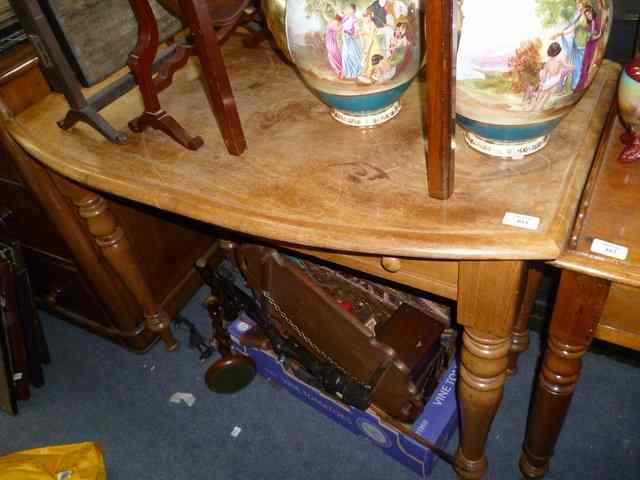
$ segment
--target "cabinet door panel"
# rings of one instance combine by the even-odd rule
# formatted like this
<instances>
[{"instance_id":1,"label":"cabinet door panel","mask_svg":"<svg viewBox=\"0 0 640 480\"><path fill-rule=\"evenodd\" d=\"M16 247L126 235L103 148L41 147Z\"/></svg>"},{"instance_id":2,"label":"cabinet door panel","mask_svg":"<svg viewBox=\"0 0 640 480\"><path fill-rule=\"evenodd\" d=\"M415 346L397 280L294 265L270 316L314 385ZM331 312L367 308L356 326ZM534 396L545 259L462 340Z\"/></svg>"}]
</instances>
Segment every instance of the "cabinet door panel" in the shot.
<instances>
[{"instance_id":1,"label":"cabinet door panel","mask_svg":"<svg viewBox=\"0 0 640 480\"><path fill-rule=\"evenodd\" d=\"M27 189L19 184L0 179L0 204L9 208L15 213L17 232L18 237L26 247L49 253L67 260L72 259L69 250L40 206Z\"/></svg>"},{"instance_id":2,"label":"cabinet door panel","mask_svg":"<svg viewBox=\"0 0 640 480\"><path fill-rule=\"evenodd\" d=\"M85 280L72 263L46 255L40 252L25 248L25 256L31 276L33 291L40 304L45 305L47 309L79 325L83 326L96 333L116 339L120 343L133 349L141 351L146 349L155 339L154 335L146 331L142 332L135 337L122 338L109 334L108 329L130 334L135 331L137 326L134 319L117 319L119 324L114 324L107 311ZM141 311L138 319L141 323L143 318ZM105 328L95 327L96 324Z\"/></svg>"}]
</instances>

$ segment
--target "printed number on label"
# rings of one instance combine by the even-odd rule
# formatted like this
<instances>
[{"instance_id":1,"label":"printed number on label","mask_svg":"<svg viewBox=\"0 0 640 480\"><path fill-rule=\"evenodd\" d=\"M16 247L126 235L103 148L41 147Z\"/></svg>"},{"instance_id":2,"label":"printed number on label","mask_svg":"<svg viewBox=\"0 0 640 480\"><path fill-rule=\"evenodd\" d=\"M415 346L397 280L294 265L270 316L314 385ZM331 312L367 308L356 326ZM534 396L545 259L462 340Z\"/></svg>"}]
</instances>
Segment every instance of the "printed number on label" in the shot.
<instances>
[{"instance_id":1,"label":"printed number on label","mask_svg":"<svg viewBox=\"0 0 640 480\"><path fill-rule=\"evenodd\" d=\"M540 223L540 218L511 212L507 212L503 219L503 224L519 228L530 230L538 230Z\"/></svg>"},{"instance_id":2,"label":"printed number on label","mask_svg":"<svg viewBox=\"0 0 640 480\"><path fill-rule=\"evenodd\" d=\"M597 238L593 240L591 247L591 251L603 255L621 260L625 260L627 257L629 252L628 248L623 246L614 244L606 241L601 240Z\"/></svg>"}]
</instances>

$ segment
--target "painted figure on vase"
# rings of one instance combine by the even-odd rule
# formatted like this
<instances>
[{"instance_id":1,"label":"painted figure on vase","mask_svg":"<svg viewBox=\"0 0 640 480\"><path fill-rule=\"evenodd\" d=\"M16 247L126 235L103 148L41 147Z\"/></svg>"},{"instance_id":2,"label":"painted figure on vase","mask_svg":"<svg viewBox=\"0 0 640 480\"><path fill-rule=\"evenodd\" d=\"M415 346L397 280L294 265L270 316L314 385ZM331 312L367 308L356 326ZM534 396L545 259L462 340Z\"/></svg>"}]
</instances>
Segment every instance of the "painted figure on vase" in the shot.
<instances>
[{"instance_id":1,"label":"painted figure on vase","mask_svg":"<svg viewBox=\"0 0 640 480\"><path fill-rule=\"evenodd\" d=\"M325 36L325 44L327 51L329 62L331 66L338 76L342 76L342 56L338 36L340 27L342 22L342 18L340 15L336 15L334 20L328 24Z\"/></svg>"},{"instance_id":2,"label":"painted figure on vase","mask_svg":"<svg viewBox=\"0 0 640 480\"><path fill-rule=\"evenodd\" d=\"M363 12L359 26L360 47L362 51L361 72L355 79L362 85L385 82L392 80L405 59L406 48L398 49L398 40L404 40L403 48L407 46L408 41L406 36L408 8L404 3L398 0L376 0ZM344 78L352 79L355 77L344 75Z\"/></svg>"},{"instance_id":3,"label":"painted figure on vase","mask_svg":"<svg viewBox=\"0 0 640 480\"><path fill-rule=\"evenodd\" d=\"M393 79L406 60L408 47L410 46L407 36L407 25L402 16L395 23L391 15L387 15L387 22L384 27L377 29L372 38L368 52L364 75L358 78L358 81L363 84L380 83L389 81ZM395 28L390 25L395 24Z\"/></svg>"},{"instance_id":4,"label":"painted figure on vase","mask_svg":"<svg viewBox=\"0 0 640 480\"><path fill-rule=\"evenodd\" d=\"M592 68L595 54L597 49L598 41L602 35L602 27L593 7L587 5L584 9L584 15L587 22L587 35L585 48L583 53L582 64L580 74L580 79L575 89L579 91L587 89L589 78L589 73Z\"/></svg>"},{"instance_id":5,"label":"painted figure on vase","mask_svg":"<svg viewBox=\"0 0 640 480\"><path fill-rule=\"evenodd\" d=\"M363 15L362 34L362 41L364 54L363 67L363 75L358 79L360 81L371 78L373 68L373 57L378 56L383 56L384 47L384 43L374 20L374 15L372 11L368 9Z\"/></svg>"},{"instance_id":6,"label":"painted figure on vase","mask_svg":"<svg viewBox=\"0 0 640 480\"><path fill-rule=\"evenodd\" d=\"M567 62L566 58L561 54L562 48L559 43L553 42L549 47L547 53L549 58L540 72L540 84L535 96L533 107L534 110L543 110L547 101L550 99L553 94L559 92L562 88L573 66Z\"/></svg>"},{"instance_id":7,"label":"painted figure on vase","mask_svg":"<svg viewBox=\"0 0 640 480\"><path fill-rule=\"evenodd\" d=\"M387 18L387 0L374 0L374 2L368 7L367 11L371 12L373 20L377 28L382 28L385 26Z\"/></svg>"},{"instance_id":8,"label":"painted figure on vase","mask_svg":"<svg viewBox=\"0 0 640 480\"><path fill-rule=\"evenodd\" d=\"M342 42L342 46L341 50L342 56L342 65L341 78L354 79L360 76L363 67L362 62L362 49L358 39L359 32L358 29L358 19L356 16L356 6L352 3L351 11L344 15L341 22Z\"/></svg>"},{"instance_id":9,"label":"painted figure on vase","mask_svg":"<svg viewBox=\"0 0 640 480\"><path fill-rule=\"evenodd\" d=\"M562 46L569 61L573 66L571 85L572 90L576 90L580 80L580 76L584 57L584 47L586 43L584 22L585 14L586 0L576 0L576 12L569 22L562 31L552 37L561 39Z\"/></svg>"}]
</instances>

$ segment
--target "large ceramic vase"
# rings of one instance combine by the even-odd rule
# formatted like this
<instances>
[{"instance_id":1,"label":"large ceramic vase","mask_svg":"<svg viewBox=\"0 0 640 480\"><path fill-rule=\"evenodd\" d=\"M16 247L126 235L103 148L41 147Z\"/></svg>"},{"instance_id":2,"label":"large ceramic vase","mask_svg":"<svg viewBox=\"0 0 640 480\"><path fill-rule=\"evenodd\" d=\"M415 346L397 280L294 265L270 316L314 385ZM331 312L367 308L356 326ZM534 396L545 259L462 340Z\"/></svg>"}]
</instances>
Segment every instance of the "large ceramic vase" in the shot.
<instances>
[{"instance_id":1,"label":"large ceramic vase","mask_svg":"<svg viewBox=\"0 0 640 480\"><path fill-rule=\"evenodd\" d=\"M357 127L370 127L386 122L399 113L401 96L408 88L422 61L422 37L420 0L263 0L263 8L270 29L279 46L296 66L310 89L331 108L331 114L338 122Z\"/></svg>"},{"instance_id":2,"label":"large ceramic vase","mask_svg":"<svg viewBox=\"0 0 640 480\"><path fill-rule=\"evenodd\" d=\"M457 66L457 120L465 129L465 138L473 148L490 155L505 158L521 158L542 149L547 143L551 132L582 97L593 80L602 61L612 22L613 12L612 0L458 0L461 12Z\"/></svg>"},{"instance_id":3,"label":"large ceramic vase","mask_svg":"<svg viewBox=\"0 0 640 480\"><path fill-rule=\"evenodd\" d=\"M624 163L628 163L640 160L640 56L627 66L621 75L618 93L619 114L627 129L627 133L623 135L621 140L625 145L620 157L620 161Z\"/></svg>"}]
</instances>

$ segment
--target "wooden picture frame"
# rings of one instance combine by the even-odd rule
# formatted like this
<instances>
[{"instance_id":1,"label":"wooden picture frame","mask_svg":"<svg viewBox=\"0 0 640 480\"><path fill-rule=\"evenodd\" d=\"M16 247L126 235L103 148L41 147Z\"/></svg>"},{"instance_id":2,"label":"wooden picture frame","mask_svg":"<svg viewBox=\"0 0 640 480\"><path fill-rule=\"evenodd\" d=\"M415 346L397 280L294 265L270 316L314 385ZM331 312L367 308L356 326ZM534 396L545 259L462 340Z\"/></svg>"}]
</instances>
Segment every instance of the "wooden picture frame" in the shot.
<instances>
[{"instance_id":1,"label":"wooden picture frame","mask_svg":"<svg viewBox=\"0 0 640 480\"><path fill-rule=\"evenodd\" d=\"M15 292L10 291L11 282L6 279L12 274L10 261L0 259L0 298L2 301L0 304L0 409L13 416L18 413L17 403L18 393L15 378L16 371L11 338L9 330L11 321L7 301Z\"/></svg>"},{"instance_id":2,"label":"wooden picture frame","mask_svg":"<svg viewBox=\"0 0 640 480\"><path fill-rule=\"evenodd\" d=\"M14 417L18 412L17 405L17 400L10 366L11 364L9 346L6 339L4 324L5 323L4 314L0 314L0 410Z\"/></svg>"},{"instance_id":3,"label":"wooden picture frame","mask_svg":"<svg viewBox=\"0 0 640 480\"><path fill-rule=\"evenodd\" d=\"M135 47L138 40L138 24L133 14L129 0L91 0L80 2L76 0L38 0L63 51L69 60L81 83L85 87L92 86L104 80L127 65L129 54ZM164 42L178 33L183 29L182 22L168 11L156 0L147 0L157 22L160 43Z\"/></svg>"},{"instance_id":4,"label":"wooden picture frame","mask_svg":"<svg viewBox=\"0 0 640 480\"><path fill-rule=\"evenodd\" d=\"M136 87L136 80L132 74L126 75L115 81L87 99L82 92L82 83L77 74L78 63L82 57L70 56L70 50L78 52L69 42L70 29L67 33L67 40L60 41L60 18L53 20L47 16L46 10L51 8L51 0L43 0L44 10L39 0L9 0L21 24L38 54L43 72L53 89L63 94L67 100L70 108L65 118L58 121L58 125L66 131L79 122L86 123L95 129L111 142L119 144L125 143L128 138L126 134L115 129L99 112L122 95ZM89 75L89 70L85 68L82 80L87 84L97 81L126 64L126 56L118 68L120 61L116 61L107 69ZM153 72L157 72L162 64L172 55L175 49L171 47L162 52L152 65ZM124 0L124 4L129 8L128 0ZM135 18L131 14L131 21L135 24Z\"/></svg>"}]
</instances>

